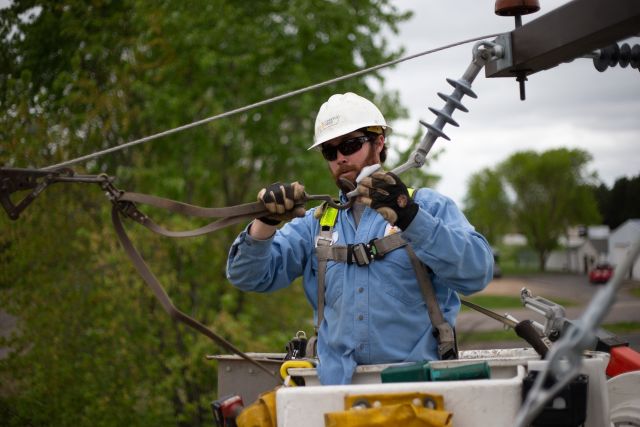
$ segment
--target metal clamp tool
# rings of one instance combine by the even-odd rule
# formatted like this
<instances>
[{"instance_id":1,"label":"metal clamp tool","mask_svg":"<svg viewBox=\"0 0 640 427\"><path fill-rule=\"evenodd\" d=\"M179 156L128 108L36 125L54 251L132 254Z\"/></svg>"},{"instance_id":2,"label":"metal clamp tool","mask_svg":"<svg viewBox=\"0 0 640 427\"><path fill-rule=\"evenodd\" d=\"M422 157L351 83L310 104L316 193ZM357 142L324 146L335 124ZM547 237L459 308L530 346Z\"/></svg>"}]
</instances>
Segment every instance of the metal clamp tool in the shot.
<instances>
[{"instance_id":1,"label":"metal clamp tool","mask_svg":"<svg viewBox=\"0 0 640 427\"><path fill-rule=\"evenodd\" d=\"M513 316L507 315L501 315L467 300L461 299L461 303L498 321L508 327L513 328L517 335L522 338L533 347L536 352L543 358L546 356L550 345L541 334L541 331L536 327L536 323L530 320L517 321Z\"/></svg>"},{"instance_id":2,"label":"metal clamp tool","mask_svg":"<svg viewBox=\"0 0 640 427\"><path fill-rule=\"evenodd\" d=\"M539 314L545 317L546 321L542 328L544 335L548 337L551 341L555 341L561 336L567 325L566 312L564 307L540 296L534 296L529 289L523 288L520 295L523 306L530 309Z\"/></svg>"}]
</instances>

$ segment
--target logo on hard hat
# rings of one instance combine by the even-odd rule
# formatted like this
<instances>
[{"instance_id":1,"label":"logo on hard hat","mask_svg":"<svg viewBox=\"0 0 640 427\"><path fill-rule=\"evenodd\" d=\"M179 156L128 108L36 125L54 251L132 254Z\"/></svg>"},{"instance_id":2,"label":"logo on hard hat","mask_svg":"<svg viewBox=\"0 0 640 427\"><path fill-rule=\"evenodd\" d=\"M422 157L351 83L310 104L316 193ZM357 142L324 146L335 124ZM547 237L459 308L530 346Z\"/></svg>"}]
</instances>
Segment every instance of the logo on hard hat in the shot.
<instances>
[{"instance_id":1,"label":"logo on hard hat","mask_svg":"<svg viewBox=\"0 0 640 427\"><path fill-rule=\"evenodd\" d=\"M341 116L337 115L320 122L316 131L321 132L330 127L334 126L338 124L340 120L340 117Z\"/></svg>"}]
</instances>

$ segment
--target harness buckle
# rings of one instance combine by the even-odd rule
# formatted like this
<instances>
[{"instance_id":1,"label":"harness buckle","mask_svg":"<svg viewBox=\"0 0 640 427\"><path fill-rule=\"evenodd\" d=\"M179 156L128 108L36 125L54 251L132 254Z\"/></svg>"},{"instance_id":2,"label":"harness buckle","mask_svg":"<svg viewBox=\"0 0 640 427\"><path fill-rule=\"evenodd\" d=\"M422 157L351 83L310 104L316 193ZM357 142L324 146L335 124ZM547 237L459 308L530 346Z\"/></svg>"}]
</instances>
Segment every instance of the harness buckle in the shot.
<instances>
[{"instance_id":1,"label":"harness buckle","mask_svg":"<svg viewBox=\"0 0 640 427\"><path fill-rule=\"evenodd\" d=\"M322 235L317 235L315 239L315 246L316 248L320 246L332 246L333 244L333 240L331 237L327 237Z\"/></svg>"},{"instance_id":2,"label":"harness buckle","mask_svg":"<svg viewBox=\"0 0 640 427\"><path fill-rule=\"evenodd\" d=\"M370 240L368 244L367 245L368 251L369 249L370 258L378 260L383 258L385 253L381 253L379 249L377 248L376 243L379 239L375 238L371 240Z\"/></svg>"},{"instance_id":3,"label":"harness buckle","mask_svg":"<svg viewBox=\"0 0 640 427\"><path fill-rule=\"evenodd\" d=\"M347 264L351 264L355 263L359 266L365 266L371 263L373 260L382 258L383 254L379 253L378 249L375 244L376 239L372 239L369 243L365 243L351 244L347 245Z\"/></svg>"}]
</instances>

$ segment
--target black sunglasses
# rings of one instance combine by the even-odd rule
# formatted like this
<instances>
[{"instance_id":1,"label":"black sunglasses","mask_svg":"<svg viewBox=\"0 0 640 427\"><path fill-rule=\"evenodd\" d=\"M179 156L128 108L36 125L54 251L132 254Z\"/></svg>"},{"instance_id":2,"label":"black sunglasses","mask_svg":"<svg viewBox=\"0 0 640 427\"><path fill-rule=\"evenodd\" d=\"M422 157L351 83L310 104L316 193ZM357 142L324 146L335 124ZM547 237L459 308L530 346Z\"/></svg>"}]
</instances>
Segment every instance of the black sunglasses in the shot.
<instances>
[{"instance_id":1,"label":"black sunglasses","mask_svg":"<svg viewBox=\"0 0 640 427\"><path fill-rule=\"evenodd\" d=\"M322 153L324 157L327 161L333 161L337 159L337 154L338 150L342 155L348 156L357 152L362 148L363 144L370 141L372 137L365 135L344 140L340 144L332 146L322 145Z\"/></svg>"}]
</instances>

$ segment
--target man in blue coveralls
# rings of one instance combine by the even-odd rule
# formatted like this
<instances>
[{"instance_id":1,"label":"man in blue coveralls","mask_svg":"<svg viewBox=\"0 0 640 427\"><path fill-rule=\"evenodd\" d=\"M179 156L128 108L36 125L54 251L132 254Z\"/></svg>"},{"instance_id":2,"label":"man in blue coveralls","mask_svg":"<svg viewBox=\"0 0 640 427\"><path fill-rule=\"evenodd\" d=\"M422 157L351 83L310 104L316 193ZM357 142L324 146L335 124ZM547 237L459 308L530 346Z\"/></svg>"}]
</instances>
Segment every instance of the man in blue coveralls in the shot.
<instances>
[{"instance_id":1,"label":"man in blue coveralls","mask_svg":"<svg viewBox=\"0 0 640 427\"><path fill-rule=\"evenodd\" d=\"M305 189L300 183L270 185L259 192L258 197L272 215L253 221L234 241L228 257L227 276L233 285L245 291L270 292L287 286L299 276L303 276L305 293L320 323L318 331L318 373L322 384L349 384L357 365L438 359L438 345L419 282L410 258L410 251L427 267L437 302L445 320L453 327L460 307L459 293L466 295L484 289L492 277L493 259L489 245L483 236L477 233L454 203L448 198L428 188L421 188L411 193L398 177L390 173L376 172L358 184L358 202L348 209L335 212L329 225L316 207L306 211L300 202ZM314 143L309 149L320 149L340 190L340 200L347 202L345 180L353 184L363 167L383 163L386 157L385 135L390 131L383 116L373 103L353 93L335 94L322 105L316 118ZM362 245L394 234L401 237L401 244L385 253L378 248L372 255L371 245ZM342 255L319 263L318 247L320 240L337 254L344 248ZM368 248L363 259L357 254L364 246ZM277 230L276 224L294 218Z\"/></svg>"}]
</instances>

